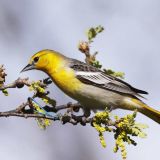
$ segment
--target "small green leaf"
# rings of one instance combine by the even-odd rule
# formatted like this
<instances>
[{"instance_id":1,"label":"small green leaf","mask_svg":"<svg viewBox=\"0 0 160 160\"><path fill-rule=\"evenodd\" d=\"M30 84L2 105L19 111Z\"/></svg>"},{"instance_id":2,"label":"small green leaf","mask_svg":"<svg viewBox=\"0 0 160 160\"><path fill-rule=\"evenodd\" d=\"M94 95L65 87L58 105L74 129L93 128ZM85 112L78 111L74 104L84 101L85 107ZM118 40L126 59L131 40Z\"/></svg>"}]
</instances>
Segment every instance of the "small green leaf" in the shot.
<instances>
[{"instance_id":1,"label":"small green leaf","mask_svg":"<svg viewBox=\"0 0 160 160\"><path fill-rule=\"evenodd\" d=\"M124 75L125 76L124 72L116 72L111 69L104 69L103 72L104 70L105 74L110 75L114 77L118 77L119 78L124 79Z\"/></svg>"},{"instance_id":2,"label":"small green leaf","mask_svg":"<svg viewBox=\"0 0 160 160\"><path fill-rule=\"evenodd\" d=\"M90 28L87 32L87 36L89 41L90 41L94 38L95 38L97 34L94 28Z\"/></svg>"},{"instance_id":3,"label":"small green leaf","mask_svg":"<svg viewBox=\"0 0 160 160\"><path fill-rule=\"evenodd\" d=\"M10 95L9 94L7 90L5 89L1 91L3 92L2 93L6 96Z\"/></svg>"},{"instance_id":4,"label":"small green leaf","mask_svg":"<svg viewBox=\"0 0 160 160\"><path fill-rule=\"evenodd\" d=\"M89 29L88 28L87 35L88 41L91 43L96 36L104 30L104 28L103 27L99 25L100 26L94 27L96 28L92 27Z\"/></svg>"},{"instance_id":5,"label":"small green leaf","mask_svg":"<svg viewBox=\"0 0 160 160\"><path fill-rule=\"evenodd\" d=\"M95 28L96 33L101 33L104 29L105 28L100 25Z\"/></svg>"},{"instance_id":6,"label":"small green leaf","mask_svg":"<svg viewBox=\"0 0 160 160\"><path fill-rule=\"evenodd\" d=\"M101 69L102 67L102 66L99 61L96 61L92 62L92 65L97 68Z\"/></svg>"}]
</instances>

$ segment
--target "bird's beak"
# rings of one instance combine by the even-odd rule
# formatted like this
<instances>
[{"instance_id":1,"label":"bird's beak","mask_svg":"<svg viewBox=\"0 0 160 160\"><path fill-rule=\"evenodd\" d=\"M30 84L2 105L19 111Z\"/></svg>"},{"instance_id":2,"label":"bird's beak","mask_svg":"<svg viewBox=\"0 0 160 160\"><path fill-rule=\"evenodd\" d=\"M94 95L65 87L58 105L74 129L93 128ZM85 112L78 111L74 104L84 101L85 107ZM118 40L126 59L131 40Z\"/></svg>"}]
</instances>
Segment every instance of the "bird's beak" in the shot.
<instances>
[{"instance_id":1,"label":"bird's beak","mask_svg":"<svg viewBox=\"0 0 160 160\"><path fill-rule=\"evenodd\" d=\"M25 67L24 67L20 73L30 70L35 69L35 68L34 64L29 64Z\"/></svg>"}]
</instances>

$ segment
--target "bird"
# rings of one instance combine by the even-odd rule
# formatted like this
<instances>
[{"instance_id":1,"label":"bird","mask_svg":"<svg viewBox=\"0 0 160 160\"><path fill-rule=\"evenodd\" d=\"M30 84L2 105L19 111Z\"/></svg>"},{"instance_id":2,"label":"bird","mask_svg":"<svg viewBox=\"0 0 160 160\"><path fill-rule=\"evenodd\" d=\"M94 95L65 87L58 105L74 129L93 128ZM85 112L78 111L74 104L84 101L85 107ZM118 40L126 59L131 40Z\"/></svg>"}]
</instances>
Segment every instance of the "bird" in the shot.
<instances>
[{"instance_id":1,"label":"bird","mask_svg":"<svg viewBox=\"0 0 160 160\"><path fill-rule=\"evenodd\" d=\"M60 89L66 94L73 99L77 101L81 104L84 113L84 117L89 117L92 111L102 111L106 109L110 110L119 109L129 110L133 111L136 110L156 122L160 124L160 112L151 107L144 103L141 99L143 97L142 94L148 94L147 92L136 88L119 78L109 75L108 75L101 70L93 66L75 59L70 58L58 52L53 50L46 49L40 51L36 53L31 57L27 66L23 68L21 72L32 70L39 70L45 72Z\"/></svg>"}]
</instances>

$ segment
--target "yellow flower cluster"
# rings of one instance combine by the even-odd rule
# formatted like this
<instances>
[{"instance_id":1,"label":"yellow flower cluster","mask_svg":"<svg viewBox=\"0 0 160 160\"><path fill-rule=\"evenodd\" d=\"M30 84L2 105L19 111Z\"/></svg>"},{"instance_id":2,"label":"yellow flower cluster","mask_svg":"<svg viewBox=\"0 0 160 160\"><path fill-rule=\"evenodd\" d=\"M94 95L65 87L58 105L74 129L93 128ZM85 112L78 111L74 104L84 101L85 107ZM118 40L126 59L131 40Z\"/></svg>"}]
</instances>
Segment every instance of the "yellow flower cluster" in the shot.
<instances>
[{"instance_id":1,"label":"yellow flower cluster","mask_svg":"<svg viewBox=\"0 0 160 160\"><path fill-rule=\"evenodd\" d=\"M40 84L42 82L38 81L35 81L34 83L33 81L29 88L30 91L34 91L37 96L42 99L43 102L47 104L52 104L50 105L55 106L56 105L56 101L53 99L51 99L48 95L47 97L46 90L45 91L46 87L41 87Z\"/></svg>"},{"instance_id":2,"label":"yellow flower cluster","mask_svg":"<svg viewBox=\"0 0 160 160\"><path fill-rule=\"evenodd\" d=\"M29 89L31 91L35 91L41 93L45 93L45 88L42 88L40 85L41 82L39 81L33 81L30 86Z\"/></svg>"},{"instance_id":3,"label":"yellow flower cluster","mask_svg":"<svg viewBox=\"0 0 160 160\"><path fill-rule=\"evenodd\" d=\"M112 120L111 119L111 114L107 110L105 111L96 113L94 118L93 121L93 127L98 131L101 145L104 147L106 147L106 143L104 137L104 132L112 132L114 133L115 143L114 152L116 152L120 149L122 157L123 160L125 160L127 156L127 153L125 143L136 145L136 143L132 138L131 140L131 136L136 136L141 138L145 138L146 136L146 135L143 131L143 129L147 128L148 126L143 124L137 123L135 121L136 115L136 111L132 114L126 115L125 117L121 118L120 118L117 116L114 117L114 121Z\"/></svg>"},{"instance_id":4,"label":"yellow flower cluster","mask_svg":"<svg viewBox=\"0 0 160 160\"><path fill-rule=\"evenodd\" d=\"M147 137L146 136L146 135L143 131L143 129L147 128L148 126L143 124L137 123L135 121L137 111L136 113L136 111L132 114L126 115L125 117L121 118L120 118L116 116L115 118L116 122L119 122L115 125L117 125L115 132L114 130L115 134L114 136L116 140L115 144L116 143L114 148L114 152L117 152L119 148L121 151L122 158L125 160L127 156L127 150L126 152L125 142L128 142L126 143L136 145L136 142L129 136L135 136L143 138Z\"/></svg>"},{"instance_id":5,"label":"yellow flower cluster","mask_svg":"<svg viewBox=\"0 0 160 160\"><path fill-rule=\"evenodd\" d=\"M103 133L107 131L111 132L112 130L112 128L108 128L110 127L106 126L107 122L109 119L109 112L107 111L103 111L105 112L98 112L96 113L94 118L93 120L93 124L94 128L98 131L101 145L104 147L106 147L106 143L104 138Z\"/></svg>"}]
</instances>

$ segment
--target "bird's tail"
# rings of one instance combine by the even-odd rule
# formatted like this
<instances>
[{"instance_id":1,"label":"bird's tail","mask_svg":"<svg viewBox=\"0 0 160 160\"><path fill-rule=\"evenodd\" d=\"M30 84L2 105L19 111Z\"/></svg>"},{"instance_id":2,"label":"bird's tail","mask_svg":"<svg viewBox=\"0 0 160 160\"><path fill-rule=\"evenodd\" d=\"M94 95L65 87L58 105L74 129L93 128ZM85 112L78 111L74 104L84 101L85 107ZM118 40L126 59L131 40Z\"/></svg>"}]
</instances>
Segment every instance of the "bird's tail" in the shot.
<instances>
[{"instance_id":1,"label":"bird's tail","mask_svg":"<svg viewBox=\"0 0 160 160\"><path fill-rule=\"evenodd\" d=\"M156 110L151 107L150 107L141 101L137 99L133 99L133 100L137 105L139 108L140 109L137 108L139 112L140 112L151 119L160 124L160 111Z\"/></svg>"}]
</instances>

